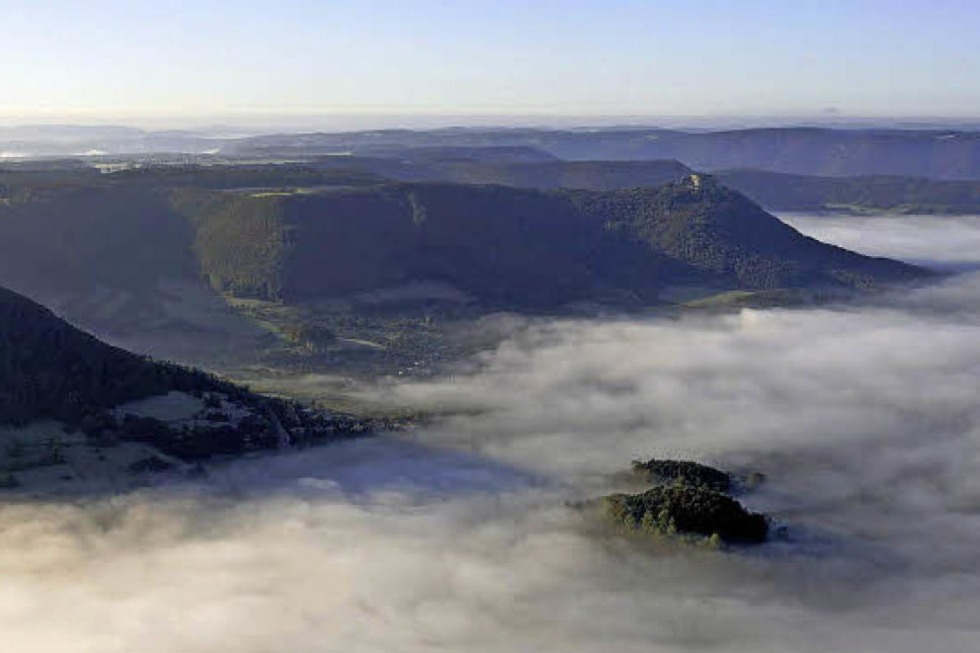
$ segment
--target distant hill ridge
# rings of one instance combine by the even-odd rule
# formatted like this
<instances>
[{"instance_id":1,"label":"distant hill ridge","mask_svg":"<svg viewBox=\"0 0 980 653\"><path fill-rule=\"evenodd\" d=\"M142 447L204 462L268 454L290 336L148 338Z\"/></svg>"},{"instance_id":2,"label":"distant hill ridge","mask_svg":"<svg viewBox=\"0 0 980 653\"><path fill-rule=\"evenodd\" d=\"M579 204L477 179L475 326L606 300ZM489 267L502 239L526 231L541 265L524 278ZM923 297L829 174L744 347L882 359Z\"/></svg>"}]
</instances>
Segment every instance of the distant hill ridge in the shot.
<instances>
[{"instance_id":1,"label":"distant hill ridge","mask_svg":"<svg viewBox=\"0 0 980 653\"><path fill-rule=\"evenodd\" d=\"M980 180L980 133L971 122L949 128L839 128L804 126L689 131L648 127L619 127L584 129L516 128L457 128L426 130L385 129L356 132L267 134L245 137L228 134L169 131L148 132L122 127L36 127L0 129L0 150L14 155L56 157L182 154L193 157L247 157L274 158L345 154L386 158L407 156L417 161L434 156L474 159L545 160L550 157L571 160L677 160L694 169L712 172L730 169L755 169L795 174L823 176L865 176L880 175L972 180Z\"/></svg>"},{"instance_id":2,"label":"distant hill ridge","mask_svg":"<svg viewBox=\"0 0 980 653\"><path fill-rule=\"evenodd\" d=\"M809 176L753 170L732 170L718 173L717 177L724 184L743 193L770 210L797 211L833 211L856 212L878 211L900 214L904 213L980 215L980 180L953 180L890 176L834 177Z\"/></svg>"},{"instance_id":3,"label":"distant hill ridge","mask_svg":"<svg viewBox=\"0 0 980 653\"><path fill-rule=\"evenodd\" d=\"M698 284L722 289L827 288L859 288L916 278L922 271L902 263L862 256L803 236L742 196L706 176L693 175L684 181L654 188L607 191L540 191L501 187L442 184L390 184L304 195L266 197L230 196L196 211L197 247L201 268L217 288L245 296L298 301L340 296L424 279L446 282L482 301L546 306L622 293L653 303L662 289L679 284Z\"/></svg>"},{"instance_id":4,"label":"distant hill ridge","mask_svg":"<svg viewBox=\"0 0 980 653\"><path fill-rule=\"evenodd\" d=\"M676 160L696 170L713 171L742 168L818 176L887 175L980 180L980 132L948 130L862 129L836 129L812 127L781 127L695 132L650 128L577 130L521 129L475 129L419 131L395 130L365 132L264 135L225 143L222 151L228 154L309 156L342 152L368 156L382 150L389 153L398 148L441 147L532 147L565 160Z\"/></svg>"},{"instance_id":5,"label":"distant hill ridge","mask_svg":"<svg viewBox=\"0 0 980 653\"><path fill-rule=\"evenodd\" d=\"M954 180L901 176L870 176L836 177L793 174L749 169L720 170L712 175L725 185L746 195L769 210L862 212L875 211L901 213L980 214L980 180ZM531 161L464 159L428 159L359 157L324 157L309 164L323 170L357 169L402 181L442 181L479 184L498 184L523 188L609 190L643 187L655 187L680 180L695 171L676 160L626 161Z\"/></svg>"},{"instance_id":6,"label":"distant hill ridge","mask_svg":"<svg viewBox=\"0 0 980 653\"><path fill-rule=\"evenodd\" d=\"M243 333L244 324L216 322L231 317L223 299L212 288L241 297L308 303L424 280L453 285L476 305L533 309L554 307L581 300L642 306L658 303L675 286L693 287L700 294L740 289L809 288L861 288L917 278L925 272L900 263L865 257L806 238L742 196L701 175L696 186L685 167L675 162L618 163L606 169L675 179L663 186L609 190L528 189L494 185L388 182L369 172L290 165L147 168L105 175L72 171L0 173L0 284L41 299L87 327L130 342L149 326L156 333L193 334L194 343L210 333L215 347L229 333ZM523 164L549 171L576 167L593 180L590 163L544 162Z\"/></svg>"}]
</instances>

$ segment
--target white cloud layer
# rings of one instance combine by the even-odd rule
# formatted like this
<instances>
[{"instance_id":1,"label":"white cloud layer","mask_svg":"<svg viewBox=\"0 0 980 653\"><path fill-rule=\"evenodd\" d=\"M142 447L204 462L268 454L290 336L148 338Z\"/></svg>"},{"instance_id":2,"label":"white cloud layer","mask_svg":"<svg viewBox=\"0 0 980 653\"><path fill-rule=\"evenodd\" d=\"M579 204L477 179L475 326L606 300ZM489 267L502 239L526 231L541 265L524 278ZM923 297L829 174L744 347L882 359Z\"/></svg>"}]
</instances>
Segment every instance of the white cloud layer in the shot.
<instances>
[{"instance_id":1,"label":"white cloud layer","mask_svg":"<svg viewBox=\"0 0 980 653\"><path fill-rule=\"evenodd\" d=\"M784 221L813 237L873 256L887 256L940 269L977 269L980 265L977 259L980 251L980 216L941 216L915 215L862 217L825 215L787 214L780 216Z\"/></svg>"}]
</instances>

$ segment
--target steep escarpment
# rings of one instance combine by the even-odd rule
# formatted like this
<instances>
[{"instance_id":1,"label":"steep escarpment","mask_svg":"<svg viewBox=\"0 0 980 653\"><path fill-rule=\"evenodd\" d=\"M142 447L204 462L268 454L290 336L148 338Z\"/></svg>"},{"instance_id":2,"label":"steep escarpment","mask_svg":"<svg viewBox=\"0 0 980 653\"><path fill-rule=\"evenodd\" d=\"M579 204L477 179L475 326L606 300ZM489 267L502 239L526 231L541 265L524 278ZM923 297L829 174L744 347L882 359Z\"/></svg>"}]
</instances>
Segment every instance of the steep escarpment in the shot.
<instances>
[{"instance_id":1,"label":"steep escarpment","mask_svg":"<svg viewBox=\"0 0 980 653\"><path fill-rule=\"evenodd\" d=\"M167 166L139 168L111 174L54 167L37 170L0 172L0 285L38 300L85 329L130 348L163 357L204 363L232 358L261 347L267 334L229 308L215 288L247 294L248 285L224 288L230 259L262 261L256 253L274 242L261 237L263 228L274 226L261 211L259 222L249 227L247 208L279 193L334 185L353 186L365 179L361 173L315 171L301 166ZM236 233L249 233L249 239L224 238L222 215L231 216ZM206 266L215 276L203 276L199 242L208 243ZM223 243L250 243L246 252L222 250ZM194 220L200 210L217 218L203 226ZM266 269L254 269L251 278L271 278ZM275 286L263 285L261 293L275 292ZM240 202L238 198L254 196L256 202ZM236 262L236 275L243 275Z\"/></svg>"},{"instance_id":2,"label":"steep escarpment","mask_svg":"<svg viewBox=\"0 0 980 653\"><path fill-rule=\"evenodd\" d=\"M692 175L688 180L656 189L627 190L601 194L575 193L571 195L582 212L604 222L607 228L644 243L654 252L690 267L689 280L712 281L735 288L761 289L819 287L872 287L883 282L909 280L923 274L919 269L890 260L868 257L806 237L769 214L745 196L722 186L709 177Z\"/></svg>"},{"instance_id":3,"label":"steep escarpment","mask_svg":"<svg viewBox=\"0 0 980 653\"><path fill-rule=\"evenodd\" d=\"M366 291L421 280L439 281L458 288L478 301L529 306L550 306L597 294L608 285L597 269L610 251L595 224L579 213L563 196L505 188L439 184L390 186L362 192L347 192L288 200L284 209L290 232L290 249L285 262L287 297L301 299ZM659 275L657 257L645 257L643 263L649 279Z\"/></svg>"},{"instance_id":4,"label":"steep escarpment","mask_svg":"<svg viewBox=\"0 0 980 653\"><path fill-rule=\"evenodd\" d=\"M335 314L368 305L376 312L460 309L469 315L498 309L544 313L582 302L623 308L681 302L734 290L788 293L875 287L917 278L925 272L897 262L868 258L806 238L743 196L699 175L661 186L610 190L536 189L454 183L382 182L357 172L323 171L301 166L216 166L209 168L142 169L105 175L67 171L0 174L4 187L0 205L0 285L35 298L86 329L135 351L208 365L257 357L291 333L337 333L351 341L365 341L364 332L341 329ZM587 181L640 171L644 166L583 167ZM253 300L267 300L283 310L269 312ZM526 163L564 170L562 162ZM318 321L325 310L333 312L329 324Z\"/></svg>"},{"instance_id":5,"label":"steep escarpment","mask_svg":"<svg viewBox=\"0 0 980 653\"><path fill-rule=\"evenodd\" d=\"M225 288L285 301L312 301L425 280L447 283L481 301L527 306L552 306L572 301L618 295L652 303L662 289L680 284L699 284L719 289L860 288L913 279L924 273L916 268L893 261L866 257L805 237L740 194L722 187L707 177L695 176L660 188L613 191L536 191L502 187L449 184L392 184L303 195L268 197L247 196L221 206L198 220L199 259L206 274ZM210 240L201 234L220 234Z\"/></svg>"}]
</instances>

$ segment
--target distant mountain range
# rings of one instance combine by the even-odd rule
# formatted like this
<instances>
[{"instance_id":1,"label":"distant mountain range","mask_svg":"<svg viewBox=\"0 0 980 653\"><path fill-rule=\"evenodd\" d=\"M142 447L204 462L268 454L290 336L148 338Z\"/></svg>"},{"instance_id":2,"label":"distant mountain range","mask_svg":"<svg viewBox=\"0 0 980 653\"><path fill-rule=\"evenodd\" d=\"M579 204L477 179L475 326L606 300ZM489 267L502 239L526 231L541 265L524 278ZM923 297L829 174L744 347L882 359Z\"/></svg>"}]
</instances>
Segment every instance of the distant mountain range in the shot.
<instances>
[{"instance_id":1,"label":"distant mountain range","mask_svg":"<svg viewBox=\"0 0 980 653\"><path fill-rule=\"evenodd\" d=\"M342 154L390 158L394 155L416 156L420 150L464 153L475 148L523 149L526 154L537 149L537 156L569 160L676 160L692 168L706 172L745 168L804 175L831 176L885 175L980 180L980 132L949 129L836 129L809 127L760 128L722 131L684 131L652 128L558 129L455 128L424 131L387 130L335 133L277 134L241 137L228 132L146 131L120 127L41 126L0 129L0 156L112 156L158 153L216 154L225 157L305 157Z\"/></svg>"},{"instance_id":2,"label":"distant mountain range","mask_svg":"<svg viewBox=\"0 0 980 653\"><path fill-rule=\"evenodd\" d=\"M658 129L537 130L533 129L463 129L420 132L396 130L335 134L299 134L269 135L230 141L221 148L222 154L280 156L309 156L345 153L366 156L389 156L396 148L487 147L531 147L564 160L676 160L692 168L708 172L737 168L746 168L797 174L825 176L887 175L980 180L980 132L928 130L773 128L709 132L688 132Z\"/></svg>"}]
</instances>

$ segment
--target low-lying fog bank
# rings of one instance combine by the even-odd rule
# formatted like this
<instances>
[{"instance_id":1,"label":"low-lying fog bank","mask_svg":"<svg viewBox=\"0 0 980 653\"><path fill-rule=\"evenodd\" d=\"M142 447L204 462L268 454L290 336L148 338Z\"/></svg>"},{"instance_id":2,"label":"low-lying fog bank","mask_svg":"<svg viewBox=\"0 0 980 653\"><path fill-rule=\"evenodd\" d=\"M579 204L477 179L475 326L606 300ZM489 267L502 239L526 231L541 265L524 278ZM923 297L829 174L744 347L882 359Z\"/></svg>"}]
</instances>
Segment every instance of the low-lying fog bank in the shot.
<instances>
[{"instance_id":1,"label":"low-lying fog bank","mask_svg":"<svg viewBox=\"0 0 980 653\"><path fill-rule=\"evenodd\" d=\"M851 216L796 214L781 214L780 218L797 229L815 238L869 255L891 257L945 271L975 270L979 268L978 255L980 251L980 216L880 215L867 217Z\"/></svg>"},{"instance_id":2,"label":"low-lying fog bank","mask_svg":"<svg viewBox=\"0 0 980 653\"><path fill-rule=\"evenodd\" d=\"M730 316L610 322L568 321L533 324L449 378L378 389L371 398L455 412L438 424L400 439L354 442L224 466L197 483L77 503L8 503L0 508L0 637L9 651L140 653L379 651L878 651L974 651L980 632L980 312L980 274L969 274L932 287L875 298L870 305L791 310L748 310ZM632 458L669 455L766 473L768 482L743 500L789 527L789 539L727 552L658 549L600 534L566 502L610 490L610 474L627 467ZM957 221L940 221L931 236L935 247L980 233Z\"/></svg>"}]
</instances>

